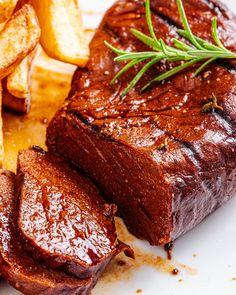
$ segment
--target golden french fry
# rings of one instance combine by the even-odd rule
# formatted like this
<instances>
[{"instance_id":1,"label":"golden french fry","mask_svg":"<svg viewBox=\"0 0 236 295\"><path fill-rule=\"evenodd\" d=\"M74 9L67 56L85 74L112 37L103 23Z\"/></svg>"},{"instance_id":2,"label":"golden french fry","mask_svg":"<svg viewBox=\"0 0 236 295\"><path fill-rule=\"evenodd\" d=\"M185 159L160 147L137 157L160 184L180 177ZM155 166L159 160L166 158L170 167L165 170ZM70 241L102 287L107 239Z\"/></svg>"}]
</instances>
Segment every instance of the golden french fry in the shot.
<instances>
[{"instance_id":1,"label":"golden french fry","mask_svg":"<svg viewBox=\"0 0 236 295\"><path fill-rule=\"evenodd\" d=\"M23 59L23 60L14 70L7 78L7 85L6 85L8 92L17 98L24 98L28 96L29 92L29 70L30 66L29 62L29 58L28 56Z\"/></svg>"},{"instance_id":2,"label":"golden french fry","mask_svg":"<svg viewBox=\"0 0 236 295\"><path fill-rule=\"evenodd\" d=\"M30 91L30 79L32 63L35 56L37 52L37 48L31 52L9 76L3 80L3 106L8 109L15 112L24 114L29 112L30 107L31 98Z\"/></svg>"},{"instance_id":3,"label":"golden french fry","mask_svg":"<svg viewBox=\"0 0 236 295\"><path fill-rule=\"evenodd\" d=\"M17 0L0 0L0 32L3 29L7 21L9 20L13 13L17 3Z\"/></svg>"},{"instance_id":4,"label":"golden french fry","mask_svg":"<svg viewBox=\"0 0 236 295\"><path fill-rule=\"evenodd\" d=\"M38 43L40 36L40 29L35 11L31 5L25 4L20 10L15 13L5 26L3 31L0 34L0 80L9 75L13 71L16 66L20 64L23 59L33 50Z\"/></svg>"},{"instance_id":5,"label":"golden french fry","mask_svg":"<svg viewBox=\"0 0 236 295\"><path fill-rule=\"evenodd\" d=\"M3 128L2 111L2 85L0 81L0 168L2 168L3 162L4 149L3 140Z\"/></svg>"},{"instance_id":6,"label":"golden french fry","mask_svg":"<svg viewBox=\"0 0 236 295\"><path fill-rule=\"evenodd\" d=\"M51 57L64 62L73 64L84 67L88 60L89 50L86 40L81 17L77 0L32 0L32 3L36 11L40 24L42 32L40 41L42 46L48 55Z\"/></svg>"},{"instance_id":7,"label":"golden french fry","mask_svg":"<svg viewBox=\"0 0 236 295\"><path fill-rule=\"evenodd\" d=\"M30 78L32 64L35 57L38 51L38 47L36 47L36 49L32 51L29 55L22 60L22 61L6 79L6 86L9 93L16 97L23 98L24 98L29 94Z\"/></svg>"}]
</instances>

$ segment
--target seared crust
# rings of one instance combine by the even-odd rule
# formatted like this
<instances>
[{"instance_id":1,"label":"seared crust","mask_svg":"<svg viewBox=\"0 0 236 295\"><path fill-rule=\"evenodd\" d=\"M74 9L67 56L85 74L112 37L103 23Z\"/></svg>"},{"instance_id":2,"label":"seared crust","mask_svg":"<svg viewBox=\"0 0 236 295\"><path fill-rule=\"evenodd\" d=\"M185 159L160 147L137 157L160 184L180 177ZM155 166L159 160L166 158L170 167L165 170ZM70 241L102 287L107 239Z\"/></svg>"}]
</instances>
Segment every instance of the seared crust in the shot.
<instances>
[{"instance_id":1,"label":"seared crust","mask_svg":"<svg viewBox=\"0 0 236 295\"><path fill-rule=\"evenodd\" d=\"M134 38L130 32L131 26L148 34L145 18L144 2L140 0L117 1L107 13L91 44L91 58L85 70L78 69L75 75L70 96L63 107L56 115L49 126L47 134L47 143L49 150L59 153L83 169L102 189L108 200L118 205L119 210L131 231L139 237L146 239L153 244L165 244L190 230L211 213L231 198L236 191L236 80L235 69L233 65L219 63L210 65L206 71L194 78L193 75L198 65L160 84L154 86L140 96L139 89L158 74L172 68L172 63L162 62L151 69L137 86L122 100L121 95L131 78L141 69L139 65L121 77L115 85L111 87L110 82L122 65L113 61L115 56L104 44L104 39L122 50L143 51L147 49L141 42ZM211 30L211 18L217 14L220 37L226 46L236 52L235 16L217 1L203 0L183 0L189 21L194 33L200 37L212 41ZM153 21L157 37L164 39L169 45L173 37L179 38L176 30L181 26L175 1L152 0ZM223 111L207 108L215 96Z\"/></svg>"}]
</instances>

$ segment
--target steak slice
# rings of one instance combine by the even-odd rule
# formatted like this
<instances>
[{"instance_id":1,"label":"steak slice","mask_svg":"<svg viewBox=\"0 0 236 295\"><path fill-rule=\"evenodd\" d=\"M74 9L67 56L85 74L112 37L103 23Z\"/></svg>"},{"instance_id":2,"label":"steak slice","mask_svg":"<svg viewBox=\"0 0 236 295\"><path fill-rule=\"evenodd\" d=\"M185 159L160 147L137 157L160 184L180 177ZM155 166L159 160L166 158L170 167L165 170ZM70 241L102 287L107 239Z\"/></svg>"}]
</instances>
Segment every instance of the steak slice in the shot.
<instances>
[{"instance_id":1,"label":"steak slice","mask_svg":"<svg viewBox=\"0 0 236 295\"><path fill-rule=\"evenodd\" d=\"M104 39L122 50L147 51L147 47L130 34L130 28L135 28L149 35L145 17L144 1L134 0L117 2L106 14L91 44L91 58L86 68L76 70L70 96L49 125L47 133L47 145L50 151L59 153L77 165L92 178L103 191L108 201L116 204L131 232L155 245L164 244L174 240L198 224L207 216L231 198L236 191L236 73L233 65L218 63L211 64L203 74L193 77L198 64L162 83L155 85L142 95L139 89L156 76L173 67L172 63L163 61L148 71L138 85L123 99L121 95L130 80L141 69L139 64L120 78L115 85L111 86L110 81L123 65L113 61L115 56L104 44ZM226 46L236 52L236 18L228 9L217 1L205 0L183 0L190 26L195 34L212 42L211 29L211 18L216 15L218 19L220 37ZM170 45L173 37L178 38L177 29L181 27L175 0L152 0L152 18L157 38L162 38ZM211 107L215 98L224 111Z\"/></svg>"},{"instance_id":2,"label":"steak slice","mask_svg":"<svg viewBox=\"0 0 236 295\"><path fill-rule=\"evenodd\" d=\"M23 247L23 241L17 230L18 201L16 197L15 179L15 175L9 171L1 170L0 173L0 235L0 269L3 276L12 286L27 295L83 295L90 294L90 291L95 283L95 279L78 279L68 275L60 271L48 269L43 265L34 261L31 257L26 254Z\"/></svg>"},{"instance_id":3,"label":"steak slice","mask_svg":"<svg viewBox=\"0 0 236 295\"><path fill-rule=\"evenodd\" d=\"M61 267L65 270L80 278L97 277L103 270L113 257L123 250L129 250L129 247L117 241L117 237L114 220L114 209L117 209L112 205L106 205L100 196L96 187L87 179L78 174L76 170L70 166L59 156L50 154L35 146L34 148L20 152L18 158L17 180L20 200L18 225L21 233L27 244L27 249L36 259L41 260L52 268L57 268Z\"/></svg>"}]
</instances>

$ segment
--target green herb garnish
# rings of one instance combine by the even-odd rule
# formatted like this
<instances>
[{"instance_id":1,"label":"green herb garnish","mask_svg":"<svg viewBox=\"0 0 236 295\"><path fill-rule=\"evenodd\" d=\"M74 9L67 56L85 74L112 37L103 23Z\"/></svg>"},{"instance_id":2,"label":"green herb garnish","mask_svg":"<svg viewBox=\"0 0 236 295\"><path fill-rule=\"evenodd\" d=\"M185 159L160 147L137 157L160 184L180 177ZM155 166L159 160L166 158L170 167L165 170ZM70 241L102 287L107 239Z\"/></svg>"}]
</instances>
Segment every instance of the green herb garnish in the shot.
<instances>
[{"instance_id":1,"label":"green herb garnish","mask_svg":"<svg viewBox=\"0 0 236 295\"><path fill-rule=\"evenodd\" d=\"M182 0L176 0L184 30L177 30L178 34L188 40L191 44L191 46L177 39L173 39L173 47L169 46L161 39L157 40L154 30L151 18L150 0L146 0L146 16L148 27L151 35L149 36L135 29L131 29L131 33L142 42L150 47L154 51L138 52L127 52L117 49L107 42L104 43L114 52L119 56L113 60L120 63L124 61L128 62L116 75L111 82L112 86L118 78L135 65L145 61L147 62L132 80L122 94L123 98L138 83L147 70L160 61L164 59L170 61L180 61L185 62L180 65L156 77L142 88L141 93L155 82L159 82L164 80L199 62L202 62L201 66L197 70L194 75L198 75L207 65L219 59L236 59L236 53L232 52L225 48L220 39L218 34L217 21L216 16L212 20L212 34L215 44L210 43L194 35L192 32L187 19Z\"/></svg>"}]
</instances>

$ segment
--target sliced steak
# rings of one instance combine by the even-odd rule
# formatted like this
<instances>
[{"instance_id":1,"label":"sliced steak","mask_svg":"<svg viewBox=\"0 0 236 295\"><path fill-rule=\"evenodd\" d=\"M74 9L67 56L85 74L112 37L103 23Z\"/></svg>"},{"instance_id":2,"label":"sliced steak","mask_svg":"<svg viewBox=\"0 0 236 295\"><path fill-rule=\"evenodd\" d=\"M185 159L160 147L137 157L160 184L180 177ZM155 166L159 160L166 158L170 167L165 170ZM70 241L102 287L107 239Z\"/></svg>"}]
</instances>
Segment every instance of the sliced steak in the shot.
<instances>
[{"instance_id":1,"label":"sliced steak","mask_svg":"<svg viewBox=\"0 0 236 295\"><path fill-rule=\"evenodd\" d=\"M76 170L70 166L60 157L56 155L50 154L37 147L28 150L20 151L18 159L17 180L20 200L19 209L19 218L18 223L20 231L27 244L27 248L36 259L43 260L49 267L56 268L62 267L67 271L81 278L96 276L100 274L113 257L123 250L129 250L129 247L117 241L117 237L114 220L115 206L106 204L100 196L96 187L87 179L78 174Z\"/></svg>"},{"instance_id":2,"label":"sliced steak","mask_svg":"<svg viewBox=\"0 0 236 295\"><path fill-rule=\"evenodd\" d=\"M18 201L16 196L15 181L15 175L2 169L0 172L0 234L0 269L3 276L15 288L27 295L83 295L90 294L90 291L95 283L95 279L78 279L68 275L60 271L48 269L41 264L34 261L34 260L24 252L23 241L17 230Z\"/></svg>"},{"instance_id":3,"label":"sliced steak","mask_svg":"<svg viewBox=\"0 0 236 295\"><path fill-rule=\"evenodd\" d=\"M123 99L121 95L130 80L140 69L140 64L121 77L113 87L109 82L124 64L113 62L115 56L104 44L104 40L123 50L144 51L148 49L130 33L130 28L135 28L149 35L145 17L144 1L134 0L117 2L106 14L91 44L91 58L86 68L76 70L70 96L51 122L47 134L47 145L50 151L59 153L77 165L92 178L103 191L108 201L115 203L132 233L141 238L146 239L152 244L165 244L185 233L198 224L207 216L231 198L236 192L236 73L233 66L220 63L211 64L200 76L192 77L198 65L162 83L157 84L141 95L139 89L157 75L171 68L173 64L163 61L148 71L138 85ZM187 15L194 34L211 41L211 18L216 15L218 19L220 37L230 49L236 51L236 17L217 1L205 0L183 0ZM181 27L175 1L152 0L153 22L157 37L163 39L170 45L173 37L178 38L177 29ZM223 110L221 111L210 107L214 97Z\"/></svg>"}]
</instances>

